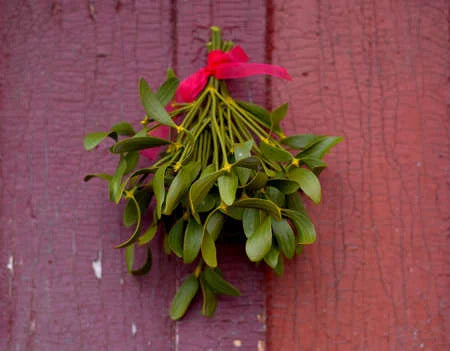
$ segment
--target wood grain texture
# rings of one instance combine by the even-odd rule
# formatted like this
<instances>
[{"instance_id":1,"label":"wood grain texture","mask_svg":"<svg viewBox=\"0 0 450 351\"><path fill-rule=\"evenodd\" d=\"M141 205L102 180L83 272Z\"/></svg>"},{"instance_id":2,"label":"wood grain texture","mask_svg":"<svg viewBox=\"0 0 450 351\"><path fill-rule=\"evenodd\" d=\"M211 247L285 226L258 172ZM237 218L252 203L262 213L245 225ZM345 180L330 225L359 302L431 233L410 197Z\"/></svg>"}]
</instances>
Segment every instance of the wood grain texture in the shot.
<instances>
[{"instance_id":1,"label":"wood grain texture","mask_svg":"<svg viewBox=\"0 0 450 351\"><path fill-rule=\"evenodd\" d=\"M174 274L173 263L164 255L155 255L153 275L147 278L135 279L127 275L122 251L113 250L113 245L124 239L129 232L121 226L121 212L108 202L106 185L97 181L85 185L82 180L85 173L105 169L111 171L116 160L109 156L105 144L92 154L84 152L81 143L86 132L106 130L114 123L126 119L139 121L143 113L137 97L137 81L140 74L151 76L150 82L157 84L163 79L167 61L160 59L170 53L170 6L164 1L145 4L128 2L116 8L112 2L64 2L60 1L16 2L3 2L2 40L4 44L2 72L1 149L12 151L4 155L2 165L2 236L5 243L4 261L12 256L14 271L7 274L7 298L2 300L7 310L7 325L0 340L2 350L143 350L154 344L168 350L172 342L170 336L172 324L167 316L168 301L176 286L166 277ZM101 280L96 277L92 266L94 262L102 266Z\"/></svg>"},{"instance_id":2,"label":"wood grain texture","mask_svg":"<svg viewBox=\"0 0 450 351\"><path fill-rule=\"evenodd\" d=\"M274 105L289 100L290 110L285 126L289 132L309 132L342 135L346 138L326 159L330 167L322 175L323 203L316 207L307 203L318 229L318 242L305 249L305 254L286 266L284 277L280 279L271 275L268 288L268 350L449 350L449 307L448 178L448 122L446 100L447 91L448 51L447 4L443 1L271 1L273 62L285 66L294 78L294 83L272 81Z\"/></svg>"},{"instance_id":3,"label":"wood grain texture","mask_svg":"<svg viewBox=\"0 0 450 351\"><path fill-rule=\"evenodd\" d=\"M226 247L223 255L224 275L242 290L243 296L236 299L221 299L217 316L209 320L200 317L198 300L183 322L175 323L168 318L168 307L176 288L185 272L178 261L161 253L161 241L153 242L154 254L153 270L149 276L137 279L127 275L122 251L113 250L113 245L126 238L129 231L121 225L121 212L108 202L106 185L96 179L85 185L82 180L84 173L113 169L116 160L108 155L108 142L90 154L83 150L82 141L86 132L107 130L113 123L123 120L139 121L144 115L137 93L138 76L145 76L152 86L161 84L167 67L174 65L181 77L191 73L203 63L209 25L231 23L224 32L233 38L239 37L254 60L264 60L264 2L253 0L244 5L237 1L216 5L203 1L75 1L24 1L0 1L0 32L2 44L0 50L0 143L1 155L0 249L1 259L0 280L0 350L231 350L236 339L240 341L242 350L253 350L264 343L264 295L263 273L246 262L242 253ZM257 92L252 98L261 101L264 97L264 79L256 78L250 82ZM246 94L249 85L234 85L240 95ZM93 264L101 264L101 280L94 273ZM252 22L257 15L261 20Z\"/></svg>"}]
</instances>

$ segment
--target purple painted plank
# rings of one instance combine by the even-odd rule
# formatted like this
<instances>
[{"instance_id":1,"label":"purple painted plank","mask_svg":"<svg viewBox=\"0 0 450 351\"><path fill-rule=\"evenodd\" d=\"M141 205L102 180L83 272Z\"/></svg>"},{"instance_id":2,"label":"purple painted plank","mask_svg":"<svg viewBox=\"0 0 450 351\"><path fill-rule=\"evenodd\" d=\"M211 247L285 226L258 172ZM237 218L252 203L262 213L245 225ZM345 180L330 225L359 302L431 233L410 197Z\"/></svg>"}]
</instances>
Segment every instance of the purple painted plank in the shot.
<instances>
[{"instance_id":1,"label":"purple painted plank","mask_svg":"<svg viewBox=\"0 0 450 351\"><path fill-rule=\"evenodd\" d=\"M219 252L223 250L219 258L219 265L225 277L241 290L242 296L235 298L220 298L216 315L210 319L200 319L201 298L196 303L183 321L177 322L176 333L180 351L198 351L203 350L226 351L234 349L238 350L261 350L265 344L265 296L264 269L258 269L248 261L241 247L218 247ZM237 0L219 2L203 1L177 1L177 44L176 69L180 77L185 77L204 65L207 52L204 43L209 40L210 26L215 25L223 28L223 39L232 40L243 47L254 62L263 62L265 57L265 2L261 0L252 0L248 2ZM264 103L265 83L264 77L260 76L247 79L229 81L234 96ZM193 269L177 265L177 286L181 284L182 279Z\"/></svg>"},{"instance_id":2,"label":"purple painted plank","mask_svg":"<svg viewBox=\"0 0 450 351\"><path fill-rule=\"evenodd\" d=\"M161 350L170 349L173 325L167 315L168 302L174 290L174 282L166 278L174 275L174 264L164 254L156 255L153 274L140 280L127 276L122 251L113 250L113 245L126 237L127 231L121 225L121 212L108 202L106 186L97 181L85 185L82 180L84 173L113 168L113 160L103 145L97 152L87 154L81 146L85 132L106 129L123 118L139 121L143 114L137 95L137 82L140 74L147 76L154 85L161 82L171 52L170 7L166 1L146 3L123 2L118 10L111 1L81 2L40 1L27 3L3 1L3 22L1 30L4 41L2 56L1 150L15 150L2 157L2 279L2 310L6 310L6 327L1 327L0 350L143 350L154 344ZM102 265L101 279L97 278L93 269L94 261ZM9 257L14 260L13 271L3 272Z\"/></svg>"},{"instance_id":3,"label":"purple painted plank","mask_svg":"<svg viewBox=\"0 0 450 351\"><path fill-rule=\"evenodd\" d=\"M25 3L0 1L0 31L2 38L0 57L0 148L3 152L0 180L1 189L0 216L1 293L0 350L209 350L228 350L239 345L241 350L253 350L264 345L264 294L263 273L247 262L242 251L227 246L220 259L225 276L243 291L241 298L221 298L216 316L208 320L200 316L198 300L182 322L173 323L168 317L168 307L176 287L187 270L172 257L161 254L161 241L154 243L154 265L150 275L137 280L127 275L122 251L113 250L113 246L129 233L121 224L121 212L108 202L106 185L97 180L85 185L81 178L88 172L113 169L115 160L109 156L106 145L89 154L82 149L82 139L88 131L105 130L114 123L126 119L138 122L144 115L137 96L137 79L143 74L154 87L163 80L165 68L174 64L183 77L202 65L205 55L204 45L210 24L224 25L226 37L241 43L254 61L264 61L265 9L263 1L251 1L246 6L237 1L213 6L206 1L180 2L173 8L168 1L102 1L70 2L54 0ZM261 76L243 82L232 82L237 94L263 103L265 80ZM94 268L102 267L101 278L96 276Z\"/></svg>"}]
</instances>

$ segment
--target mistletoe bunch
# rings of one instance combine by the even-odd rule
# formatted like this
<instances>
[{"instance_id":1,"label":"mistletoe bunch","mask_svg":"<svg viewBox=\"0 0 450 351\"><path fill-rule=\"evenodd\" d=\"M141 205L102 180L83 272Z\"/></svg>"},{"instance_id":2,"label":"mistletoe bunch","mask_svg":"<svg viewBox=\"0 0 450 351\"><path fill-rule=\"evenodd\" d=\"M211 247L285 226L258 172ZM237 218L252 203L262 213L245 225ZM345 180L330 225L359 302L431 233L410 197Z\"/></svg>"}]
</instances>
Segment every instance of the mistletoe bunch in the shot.
<instances>
[{"instance_id":1,"label":"mistletoe bunch","mask_svg":"<svg viewBox=\"0 0 450 351\"><path fill-rule=\"evenodd\" d=\"M85 181L97 176L108 181L110 200L117 204L122 200L127 201L123 214L124 226L135 226L131 236L115 248L125 248L127 267L132 275L141 275L150 271L152 258L149 244L158 232L164 235L165 253L177 255L186 264L196 263L193 273L185 279L175 295L170 308L171 319L181 319L200 287L203 295L202 315L209 316L214 314L219 294L237 296L240 292L224 279L218 267L216 244L219 238L228 240L223 229L226 221L240 226L248 259L253 262L263 261L278 274L282 274L284 258L291 259L302 250L303 245L313 243L316 236L315 229L306 212L300 193L304 194L317 204L321 199L321 188L317 175L327 166L322 157L342 138L308 134L285 136L279 124L287 113L288 105L284 104L270 112L260 106L247 102L234 100L229 93L219 68L215 73L209 68L204 86L197 87L198 92L192 92L192 76L182 88L172 70L168 71L167 79L155 93L143 78L139 83L139 93L146 116L142 122L143 128L137 133L128 122L116 123L109 132L98 132L87 135L84 141L85 148L90 151L109 136L116 142L109 150L120 157L114 174L91 174L86 176ZM222 42L219 28L213 26L211 41L208 45L210 53L229 55L231 62L218 62L223 72L231 69L234 73L239 64L236 54L242 56L243 51L233 51L233 42ZM137 169L140 153L151 148L161 149L158 160L146 167ZM142 246L147 248L147 260L141 268L133 269L134 249ZM169 127L171 132L167 139L151 136L156 130ZM152 221L148 228L143 228L143 215L151 215ZM191 88L192 98L177 98L177 94L185 94ZM266 70L269 65L253 64Z\"/></svg>"}]
</instances>

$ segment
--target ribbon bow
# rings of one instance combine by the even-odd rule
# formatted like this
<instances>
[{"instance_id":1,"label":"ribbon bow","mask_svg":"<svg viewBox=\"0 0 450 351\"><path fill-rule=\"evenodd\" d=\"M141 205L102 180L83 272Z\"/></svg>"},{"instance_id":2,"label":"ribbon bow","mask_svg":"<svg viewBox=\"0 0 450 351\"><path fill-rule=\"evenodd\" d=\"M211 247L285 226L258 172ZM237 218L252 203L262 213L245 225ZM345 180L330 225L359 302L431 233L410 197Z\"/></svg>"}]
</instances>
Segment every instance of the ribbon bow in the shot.
<instances>
[{"instance_id":1,"label":"ribbon bow","mask_svg":"<svg viewBox=\"0 0 450 351\"><path fill-rule=\"evenodd\" d=\"M232 50L225 52L218 50L211 51L208 55L206 67L202 68L181 82L177 89L175 96L175 101L180 102L192 102L200 93L204 88L210 76L214 76L218 79L228 79L241 78L259 74L265 74L289 80L293 80L284 68L273 65L257 63L246 63L249 59L246 53L240 46L236 46ZM151 132L151 135L166 138L168 137L170 128L166 126L161 126ZM140 153L152 160L156 159L161 147L142 150Z\"/></svg>"},{"instance_id":2,"label":"ribbon bow","mask_svg":"<svg viewBox=\"0 0 450 351\"><path fill-rule=\"evenodd\" d=\"M239 45L227 52L219 50L213 50L208 55L206 67L202 68L181 82L177 90L175 98L177 102L192 102L199 94L205 86L209 77L213 76L219 79L228 79L241 78L259 74L265 74L278 77L289 80L292 79L284 68L273 65L258 63L248 63L249 58L245 52Z\"/></svg>"}]
</instances>

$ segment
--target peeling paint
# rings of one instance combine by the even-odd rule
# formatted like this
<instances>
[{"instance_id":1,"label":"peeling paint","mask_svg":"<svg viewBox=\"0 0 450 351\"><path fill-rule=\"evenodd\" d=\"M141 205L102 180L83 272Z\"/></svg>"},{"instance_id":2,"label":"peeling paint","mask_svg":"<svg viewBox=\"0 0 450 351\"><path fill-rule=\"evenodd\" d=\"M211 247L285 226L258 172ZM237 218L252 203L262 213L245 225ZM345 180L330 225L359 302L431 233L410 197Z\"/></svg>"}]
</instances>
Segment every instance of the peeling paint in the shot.
<instances>
[{"instance_id":1,"label":"peeling paint","mask_svg":"<svg viewBox=\"0 0 450 351\"><path fill-rule=\"evenodd\" d=\"M96 278L100 280L102 277L102 264L101 260L102 258L101 251L99 251L98 256L98 257L96 260L92 261L92 267L94 271Z\"/></svg>"},{"instance_id":2,"label":"peeling paint","mask_svg":"<svg viewBox=\"0 0 450 351\"><path fill-rule=\"evenodd\" d=\"M177 321L175 324L175 351L179 351L179 324Z\"/></svg>"},{"instance_id":3,"label":"peeling paint","mask_svg":"<svg viewBox=\"0 0 450 351\"><path fill-rule=\"evenodd\" d=\"M257 314L257 319L260 323L264 323L265 321L265 317L261 314Z\"/></svg>"},{"instance_id":4,"label":"peeling paint","mask_svg":"<svg viewBox=\"0 0 450 351\"><path fill-rule=\"evenodd\" d=\"M265 342L263 340L259 340L257 346L257 350L260 351L265 351Z\"/></svg>"},{"instance_id":5,"label":"peeling paint","mask_svg":"<svg viewBox=\"0 0 450 351\"><path fill-rule=\"evenodd\" d=\"M11 274L15 273L14 272L14 259L12 255L9 257L8 264L6 266L7 269L10 270Z\"/></svg>"},{"instance_id":6,"label":"peeling paint","mask_svg":"<svg viewBox=\"0 0 450 351\"><path fill-rule=\"evenodd\" d=\"M131 332L133 336L135 336L137 332L137 328L135 323L133 322L131 325Z\"/></svg>"}]
</instances>

